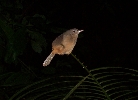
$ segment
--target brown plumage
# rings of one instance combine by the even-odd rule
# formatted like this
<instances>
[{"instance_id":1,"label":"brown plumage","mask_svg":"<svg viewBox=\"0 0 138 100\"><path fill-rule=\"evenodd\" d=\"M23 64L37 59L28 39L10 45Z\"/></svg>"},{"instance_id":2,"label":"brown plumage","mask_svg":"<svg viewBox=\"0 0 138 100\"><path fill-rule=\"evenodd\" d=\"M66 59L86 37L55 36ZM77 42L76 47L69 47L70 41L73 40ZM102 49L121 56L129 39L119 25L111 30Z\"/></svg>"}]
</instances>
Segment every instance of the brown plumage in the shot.
<instances>
[{"instance_id":1,"label":"brown plumage","mask_svg":"<svg viewBox=\"0 0 138 100\"><path fill-rule=\"evenodd\" d=\"M51 61L55 55L56 54L62 55L67 54L69 55L72 51L77 41L78 35L79 33L83 31L84 30L79 30L75 28L73 29L68 30L56 38L52 43L52 51L48 57L46 59L43 64L43 66L45 66L49 65Z\"/></svg>"}]
</instances>

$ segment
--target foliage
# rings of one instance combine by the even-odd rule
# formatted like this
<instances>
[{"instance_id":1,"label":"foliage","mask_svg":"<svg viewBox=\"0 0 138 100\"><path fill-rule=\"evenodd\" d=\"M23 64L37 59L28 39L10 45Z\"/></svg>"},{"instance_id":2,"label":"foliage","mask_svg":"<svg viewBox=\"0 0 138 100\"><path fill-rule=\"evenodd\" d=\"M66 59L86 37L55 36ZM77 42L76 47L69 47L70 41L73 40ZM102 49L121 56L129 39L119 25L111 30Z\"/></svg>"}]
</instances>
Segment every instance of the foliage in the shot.
<instances>
[{"instance_id":1,"label":"foliage","mask_svg":"<svg viewBox=\"0 0 138 100\"><path fill-rule=\"evenodd\" d=\"M138 71L133 69L128 68L114 67L106 67L96 68L89 70L73 55L72 55L77 61L86 71L86 75L82 76L82 73L77 74L75 73L64 73L67 75L61 74L63 75L51 76L57 72L56 67L67 67L68 69L73 67L75 69L76 65L72 65L68 62L64 60L57 61L54 67L41 68L40 65L42 65L43 58L44 52L42 51L47 51L47 46L49 41L52 42L52 36L65 30L65 28L56 27L52 24L53 20L52 20L47 16L51 16L58 9L52 9L51 11L47 10L48 15L40 14L39 11L33 9L33 4L35 0L31 3L28 3L31 1L19 0L1 0L0 3L0 100L23 100L21 99L30 100L45 100L56 99L54 100L61 99L65 100L68 99L93 99L114 100L129 99L129 100L138 98L137 96L138 90L137 84L138 80ZM114 13L110 6L108 4L108 10L109 8L111 13ZM88 47L84 47L79 51L85 51ZM57 1L58 7L56 8L61 8ZM62 70L61 68L57 71Z\"/></svg>"},{"instance_id":2,"label":"foliage","mask_svg":"<svg viewBox=\"0 0 138 100\"><path fill-rule=\"evenodd\" d=\"M85 76L80 76L76 75L72 76L72 75L67 76L62 76L52 77L39 81L33 83L25 87L24 87L15 93L9 100L20 100L23 98L29 100L46 100L44 99L51 100L60 100L73 99L90 100L94 99L103 100L133 100L137 99L138 88L137 83L138 85L138 71L131 69L124 68L118 67L104 67L100 68L97 68L90 71L92 75L92 76L89 74Z\"/></svg>"},{"instance_id":3,"label":"foliage","mask_svg":"<svg viewBox=\"0 0 138 100\"><path fill-rule=\"evenodd\" d=\"M45 39L40 32L38 32L35 30L30 30L29 28L33 29L33 24L32 26L28 24L26 25L21 24L12 22L8 23L4 20L0 20L0 22L1 30L2 30L4 35L2 36L4 37L0 37L4 39L6 43L5 47L4 47L6 52L5 53L5 62L11 63L12 62L17 62L17 59L19 55L22 55L26 48L28 44L31 45L34 51L40 53L42 52L42 47L46 47L46 43L47 44ZM28 21L26 20L25 20L23 21ZM30 23L29 21L28 23ZM10 27L11 26L13 27Z\"/></svg>"}]
</instances>

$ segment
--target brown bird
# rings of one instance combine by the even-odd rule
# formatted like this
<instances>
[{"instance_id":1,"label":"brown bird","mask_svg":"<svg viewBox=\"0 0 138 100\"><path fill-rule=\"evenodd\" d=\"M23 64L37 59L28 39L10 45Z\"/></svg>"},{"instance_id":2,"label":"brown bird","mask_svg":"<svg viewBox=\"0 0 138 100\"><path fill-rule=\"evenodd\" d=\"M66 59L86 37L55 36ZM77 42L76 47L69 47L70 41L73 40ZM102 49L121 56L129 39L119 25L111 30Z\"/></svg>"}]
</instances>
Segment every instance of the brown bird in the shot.
<instances>
[{"instance_id":1,"label":"brown bird","mask_svg":"<svg viewBox=\"0 0 138 100\"><path fill-rule=\"evenodd\" d=\"M51 61L55 55L56 54L62 55L67 54L69 55L72 51L77 41L78 35L79 33L83 31L84 30L79 30L75 28L73 29L68 30L56 38L52 43L52 51L48 57L46 59L43 64L43 66L45 66L49 65Z\"/></svg>"}]
</instances>

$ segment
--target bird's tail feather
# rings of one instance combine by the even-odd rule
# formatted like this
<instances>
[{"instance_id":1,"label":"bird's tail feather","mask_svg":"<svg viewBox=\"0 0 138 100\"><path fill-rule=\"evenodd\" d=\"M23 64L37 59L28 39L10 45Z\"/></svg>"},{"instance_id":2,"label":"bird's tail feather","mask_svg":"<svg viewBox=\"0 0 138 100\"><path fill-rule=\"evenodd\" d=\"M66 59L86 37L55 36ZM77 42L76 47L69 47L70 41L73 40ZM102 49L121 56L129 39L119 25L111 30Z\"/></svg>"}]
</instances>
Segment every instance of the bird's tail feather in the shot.
<instances>
[{"instance_id":1,"label":"bird's tail feather","mask_svg":"<svg viewBox=\"0 0 138 100\"><path fill-rule=\"evenodd\" d=\"M50 54L46 59L43 64L43 66L45 66L49 65L51 61L55 55L55 54L51 52Z\"/></svg>"}]
</instances>

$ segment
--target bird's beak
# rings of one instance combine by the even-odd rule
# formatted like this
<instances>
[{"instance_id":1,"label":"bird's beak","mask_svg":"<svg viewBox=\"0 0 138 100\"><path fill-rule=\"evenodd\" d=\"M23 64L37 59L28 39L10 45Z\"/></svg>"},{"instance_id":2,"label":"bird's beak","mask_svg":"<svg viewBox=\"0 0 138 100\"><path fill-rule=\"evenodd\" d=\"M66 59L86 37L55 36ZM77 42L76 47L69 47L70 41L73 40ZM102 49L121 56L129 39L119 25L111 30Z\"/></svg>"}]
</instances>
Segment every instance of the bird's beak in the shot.
<instances>
[{"instance_id":1,"label":"bird's beak","mask_svg":"<svg viewBox=\"0 0 138 100\"><path fill-rule=\"evenodd\" d=\"M80 30L78 31L79 33L83 31L85 30Z\"/></svg>"}]
</instances>

